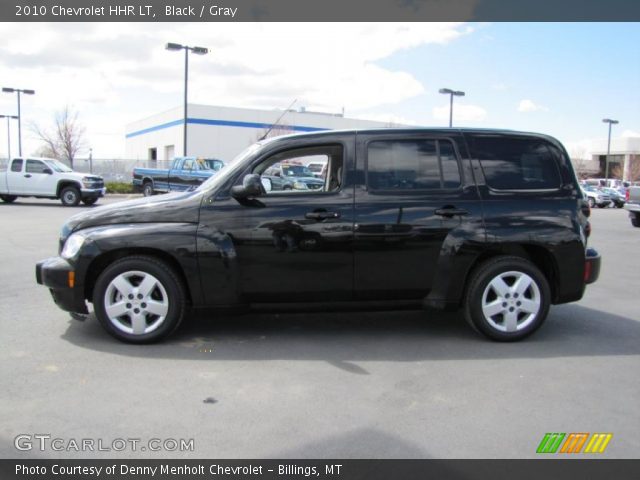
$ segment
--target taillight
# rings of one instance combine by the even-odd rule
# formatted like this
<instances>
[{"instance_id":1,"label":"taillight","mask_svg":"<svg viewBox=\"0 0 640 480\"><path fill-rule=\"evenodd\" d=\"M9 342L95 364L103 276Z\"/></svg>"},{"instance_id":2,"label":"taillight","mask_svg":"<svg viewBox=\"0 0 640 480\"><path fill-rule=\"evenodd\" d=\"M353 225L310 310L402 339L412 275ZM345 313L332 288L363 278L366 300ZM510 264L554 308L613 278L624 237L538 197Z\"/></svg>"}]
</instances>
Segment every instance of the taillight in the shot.
<instances>
[{"instance_id":1,"label":"taillight","mask_svg":"<svg viewBox=\"0 0 640 480\"><path fill-rule=\"evenodd\" d=\"M630 190L628 187L625 192L625 201L628 202L630 198Z\"/></svg>"},{"instance_id":2,"label":"taillight","mask_svg":"<svg viewBox=\"0 0 640 480\"><path fill-rule=\"evenodd\" d=\"M584 281L586 282L590 279L592 270L592 264L590 261L586 261L585 263L584 276Z\"/></svg>"},{"instance_id":3,"label":"taillight","mask_svg":"<svg viewBox=\"0 0 640 480\"><path fill-rule=\"evenodd\" d=\"M590 236L591 232L591 226L590 222L587 222L584 229L585 235L588 238Z\"/></svg>"}]
</instances>

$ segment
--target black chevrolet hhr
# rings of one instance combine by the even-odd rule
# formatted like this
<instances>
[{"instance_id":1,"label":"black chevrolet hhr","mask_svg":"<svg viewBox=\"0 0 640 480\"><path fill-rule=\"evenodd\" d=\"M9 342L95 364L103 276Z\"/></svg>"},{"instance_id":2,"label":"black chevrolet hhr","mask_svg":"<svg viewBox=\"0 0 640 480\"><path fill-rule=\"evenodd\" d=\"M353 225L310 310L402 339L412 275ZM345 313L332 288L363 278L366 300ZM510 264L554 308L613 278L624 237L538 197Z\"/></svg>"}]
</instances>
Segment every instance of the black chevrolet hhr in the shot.
<instances>
[{"instance_id":1,"label":"black chevrolet hhr","mask_svg":"<svg viewBox=\"0 0 640 480\"><path fill-rule=\"evenodd\" d=\"M289 309L355 306L365 308L429 307L439 309L461 309L469 324L489 338L502 341L520 340L542 326L551 305L580 300L587 285L598 278L601 257L588 245L590 209L580 189L566 151L558 141L545 135L509 131L466 129L383 129L379 130L337 131L285 136L256 143L240 154L228 167L193 191L157 196L98 207L73 217L62 227L58 256L36 264L36 280L49 288L57 305L65 311L86 314L90 302L98 320L113 337L132 343L154 342L174 332L191 308L262 307ZM266 170L278 165L302 165L324 163L323 183L316 188L274 189Z\"/></svg>"}]
</instances>

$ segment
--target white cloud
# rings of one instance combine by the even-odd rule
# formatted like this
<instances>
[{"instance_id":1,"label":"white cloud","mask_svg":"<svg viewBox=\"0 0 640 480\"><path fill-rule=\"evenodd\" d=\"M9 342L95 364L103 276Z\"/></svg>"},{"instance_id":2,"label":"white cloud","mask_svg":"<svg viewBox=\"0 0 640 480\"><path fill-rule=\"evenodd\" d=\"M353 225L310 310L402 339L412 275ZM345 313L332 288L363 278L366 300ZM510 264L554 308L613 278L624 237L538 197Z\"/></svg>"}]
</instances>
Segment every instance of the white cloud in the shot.
<instances>
[{"instance_id":1,"label":"white cloud","mask_svg":"<svg viewBox=\"0 0 640 480\"><path fill-rule=\"evenodd\" d=\"M524 99L520 101L518 107L518 111L521 112L549 111L548 107L534 103L532 100Z\"/></svg>"},{"instance_id":2,"label":"white cloud","mask_svg":"<svg viewBox=\"0 0 640 480\"><path fill-rule=\"evenodd\" d=\"M50 122L54 112L69 104L77 108L88 132L99 131L121 132L123 126L114 122L131 121L178 105L182 102L183 64L181 54L163 49L167 41L210 47L210 55L190 57L189 102L246 107L283 108L296 98L300 104L326 111L339 111L343 106L348 111L373 109L396 104L421 94L433 85L425 86L409 72L379 65L380 61L402 51L428 44L446 44L472 32L474 28L458 23L365 24L361 23L222 23L216 24L204 23L152 24L120 23L60 24L33 25L3 24L3 38L7 39L0 44L0 74L2 85L36 89L36 96L23 101L25 121ZM118 134L114 133L93 150L116 153L123 150L124 139ZM12 109L15 101L0 95L0 110ZM460 109L461 119L479 116L468 107ZM38 143L27 139L27 148L35 149Z\"/></svg>"},{"instance_id":3,"label":"white cloud","mask_svg":"<svg viewBox=\"0 0 640 480\"><path fill-rule=\"evenodd\" d=\"M457 103L454 102L453 109L453 123L456 124L460 122L481 122L486 119L487 113L485 109L476 105ZM436 120L448 120L450 115L449 110L449 104L442 106L433 108L433 118Z\"/></svg>"},{"instance_id":4,"label":"white cloud","mask_svg":"<svg viewBox=\"0 0 640 480\"><path fill-rule=\"evenodd\" d=\"M630 138L640 137L640 131L626 130L625 129L621 135L621 137Z\"/></svg>"}]
</instances>

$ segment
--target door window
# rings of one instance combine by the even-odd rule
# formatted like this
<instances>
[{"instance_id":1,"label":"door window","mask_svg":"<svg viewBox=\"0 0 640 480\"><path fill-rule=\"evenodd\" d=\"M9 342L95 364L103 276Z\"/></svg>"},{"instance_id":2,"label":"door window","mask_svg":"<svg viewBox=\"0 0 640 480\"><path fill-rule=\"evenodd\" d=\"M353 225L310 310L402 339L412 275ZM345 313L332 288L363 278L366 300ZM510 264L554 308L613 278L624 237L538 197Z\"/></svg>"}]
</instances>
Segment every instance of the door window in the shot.
<instances>
[{"instance_id":1,"label":"door window","mask_svg":"<svg viewBox=\"0 0 640 480\"><path fill-rule=\"evenodd\" d=\"M263 182L272 188L266 188L268 194L290 194L335 192L340 190L342 184L344 160L343 149L341 145L319 146L300 148L277 153L264 160L253 170L262 176ZM321 173L315 173L306 166L312 163L327 165Z\"/></svg>"},{"instance_id":2,"label":"door window","mask_svg":"<svg viewBox=\"0 0 640 480\"><path fill-rule=\"evenodd\" d=\"M367 151L367 184L370 191L400 191L423 190L452 189L458 188L461 184L459 167L455 150L452 143L448 140L422 139L412 140L390 140L374 141L369 143Z\"/></svg>"},{"instance_id":3,"label":"door window","mask_svg":"<svg viewBox=\"0 0 640 480\"><path fill-rule=\"evenodd\" d=\"M26 171L27 173L31 173L42 174L47 167L46 166L43 161L28 159L26 163Z\"/></svg>"}]
</instances>

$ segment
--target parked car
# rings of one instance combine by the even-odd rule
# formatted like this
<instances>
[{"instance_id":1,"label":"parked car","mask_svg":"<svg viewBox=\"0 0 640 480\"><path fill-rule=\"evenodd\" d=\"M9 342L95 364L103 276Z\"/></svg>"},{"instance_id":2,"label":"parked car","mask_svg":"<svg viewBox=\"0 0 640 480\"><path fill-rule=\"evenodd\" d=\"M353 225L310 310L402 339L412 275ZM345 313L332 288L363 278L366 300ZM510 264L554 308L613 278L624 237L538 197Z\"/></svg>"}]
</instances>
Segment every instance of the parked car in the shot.
<instances>
[{"instance_id":1,"label":"parked car","mask_svg":"<svg viewBox=\"0 0 640 480\"><path fill-rule=\"evenodd\" d=\"M585 196L591 208L597 207L602 208L609 206L612 202L611 197L600 188L589 186L583 186L582 189Z\"/></svg>"},{"instance_id":2,"label":"parked car","mask_svg":"<svg viewBox=\"0 0 640 480\"><path fill-rule=\"evenodd\" d=\"M622 189L623 191L613 188L604 187L600 190L606 195L608 195L611 200L611 203L617 208L621 208L624 206L626 199L626 192Z\"/></svg>"},{"instance_id":3,"label":"parked car","mask_svg":"<svg viewBox=\"0 0 640 480\"><path fill-rule=\"evenodd\" d=\"M92 205L106 193L103 178L95 175L76 172L61 162L52 158L29 157L27 158L14 158L5 172L0 172L0 198L6 203L12 203L19 197L31 197L53 199L60 199L64 206L75 206L82 202L87 205Z\"/></svg>"},{"instance_id":4,"label":"parked car","mask_svg":"<svg viewBox=\"0 0 640 480\"><path fill-rule=\"evenodd\" d=\"M640 186L631 186L627 189L626 202L624 208L629 211L629 215L631 223L634 227L640 227Z\"/></svg>"},{"instance_id":5,"label":"parked car","mask_svg":"<svg viewBox=\"0 0 640 480\"><path fill-rule=\"evenodd\" d=\"M268 178L271 182L273 190L317 190L322 188L324 184L324 180L315 177L311 171L305 166L293 164L284 164L278 163L269 167L262 175Z\"/></svg>"},{"instance_id":6,"label":"parked car","mask_svg":"<svg viewBox=\"0 0 640 480\"><path fill-rule=\"evenodd\" d=\"M118 203L73 216L62 226L59 255L36 264L36 281L49 288L58 307L85 315L91 302L98 321L113 336L126 342L145 343L164 338L178 327L190 308L342 308L347 305L369 308L428 307L439 309L461 309L469 324L489 338L501 341L521 340L542 326L551 305L577 301L583 296L585 286L599 278L600 254L588 246L590 209L580 189L566 151L556 139L543 135L495 130L453 129L385 129L354 131L330 131L271 138L249 147L229 166L194 190ZM279 162L321 154L328 158L328 178L321 188L285 192L274 189L260 176Z\"/></svg>"},{"instance_id":7,"label":"parked car","mask_svg":"<svg viewBox=\"0 0 640 480\"><path fill-rule=\"evenodd\" d=\"M313 176L317 178L324 178L326 163L316 162L311 162L306 165L308 169L312 172Z\"/></svg>"},{"instance_id":8,"label":"parked car","mask_svg":"<svg viewBox=\"0 0 640 480\"><path fill-rule=\"evenodd\" d=\"M195 188L222 169L225 165L222 160L191 157L176 157L173 161L170 169L156 169L136 167L133 171L133 184L135 189L141 191L146 196L150 196L156 193L165 193L171 191L183 191Z\"/></svg>"}]
</instances>

